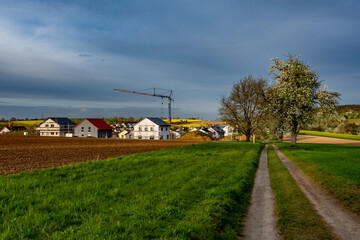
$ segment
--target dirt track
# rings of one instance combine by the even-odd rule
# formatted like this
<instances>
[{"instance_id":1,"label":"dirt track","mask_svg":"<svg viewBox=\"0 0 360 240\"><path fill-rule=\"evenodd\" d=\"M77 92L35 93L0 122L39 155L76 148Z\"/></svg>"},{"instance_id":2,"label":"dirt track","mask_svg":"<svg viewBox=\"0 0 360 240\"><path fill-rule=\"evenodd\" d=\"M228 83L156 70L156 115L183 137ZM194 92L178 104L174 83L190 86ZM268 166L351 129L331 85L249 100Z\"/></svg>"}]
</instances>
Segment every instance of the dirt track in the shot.
<instances>
[{"instance_id":1,"label":"dirt track","mask_svg":"<svg viewBox=\"0 0 360 240\"><path fill-rule=\"evenodd\" d=\"M203 142L193 141L139 140L100 139L78 138L45 137L27 136L2 135L0 138L0 175L4 175L18 173L24 171L31 171L37 169L41 169L66 165L74 163L97 160L143 152L183 146Z\"/></svg>"},{"instance_id":2,"label":"dirt track","mask_svg":"<svg viewBox=\"0 0 360 240\"><path fill-rule=\"evenodd\" d=\"M360 141L354 140L341 139L337 138L322 137L318 136L302 135L298 135L297 140L298 143L312 143L331 144L351 145L356 145L360 146ZM291 137L290 136L286 136L285 138L284 136L284 141L290 142L291 141Z\"/></svg>"},{"instance_id":3,"label":"dirt track","mask_svg":"<svg viewBox=\"0 0 360 240\"><path fill-rule=\"evenodd\" d=\"M271 240L280 239L276 226L276 218L274 212L274 199L272 190L270 182L270 177L268 168L267 157L267 150L268 146L266 145L262 152L260 160L259 167L256 174L254 186L251 197L251 202L248 213L246 218L244 230L244 239L249 240L255 240L259 239L266 240Z\"/></svg>"},{"instance_id":4,"label":"dirt track","mask_svg":"<svg viewBox=\"0 0 360 240\"><path fill-rule=\"evenodd\" d=\"M283 163L287 168L297 184L312 204L317 211L329 225L332 229L335 236L336 236L340 239L349 240L356 240L360 239L360 218L354 213L343 207L337 199L321 188L317 185L310 181L299 169L296 165L291 162L280 152L276 146L274 146L276 152Z\"/></svg>"}]
</instances>

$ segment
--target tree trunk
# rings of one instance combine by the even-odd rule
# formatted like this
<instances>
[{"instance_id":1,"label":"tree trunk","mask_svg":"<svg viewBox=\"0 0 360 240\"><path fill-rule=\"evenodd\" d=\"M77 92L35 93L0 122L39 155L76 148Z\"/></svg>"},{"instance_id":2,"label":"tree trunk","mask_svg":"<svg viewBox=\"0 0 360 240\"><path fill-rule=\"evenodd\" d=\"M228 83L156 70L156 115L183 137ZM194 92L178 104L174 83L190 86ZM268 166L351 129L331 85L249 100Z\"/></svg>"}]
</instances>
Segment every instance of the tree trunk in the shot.
<instances>
[{"instance_id":1,"label":"tree trunk","mask_svg":"<svg viewBox=\"0 0 360 240\"><path fill-rule=\"evenodd\" d=\"M246 142L250 142L251 135L252 134L248 133L246 135Z\"/></svg>"},{"instance_id":2,"label":"tree trunk","mask_svg":"<svg viewBox=\"0 0 360 240\"><path fill-rule=\"evenodd\" d=\"M296 146L297 138L297 129L295 128L293 128L291 134L291 146Z\"/></svg>"}]
</instances>

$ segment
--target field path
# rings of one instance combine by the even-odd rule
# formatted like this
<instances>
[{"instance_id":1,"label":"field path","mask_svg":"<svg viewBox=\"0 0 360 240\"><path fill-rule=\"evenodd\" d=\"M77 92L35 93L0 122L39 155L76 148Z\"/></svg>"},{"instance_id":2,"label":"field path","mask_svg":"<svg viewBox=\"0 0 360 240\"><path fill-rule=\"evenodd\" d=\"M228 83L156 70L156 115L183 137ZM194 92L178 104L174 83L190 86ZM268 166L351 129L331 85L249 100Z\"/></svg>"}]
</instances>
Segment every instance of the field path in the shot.
<instances>
[{"instance_id":1,"label":"field path","mask_svg":"<svg viewBox=\"0 0 360 240\"><path fill-rule=\"evenodd\" d=\"M354 140L335 138L325 137L308 135L298 135L297 138L297 142L300 143L313 143L328 144L332 144L351 145L360 146L360 141L356 140ZM291 140L291 136L285 136L283 140L287 142L290 142Z\"/></svg>"},{"instance_id":2,"label":"field path","mask_svg":"<svg viewBox=\"0 0 360 240\"><path fill-rule=\"evenodd\" d=\"M319 213L332 229L334 235L341 239L352 240L360 240L360 218L354 213L342 206L338 200L326 191L322 189L317 185L310 181L301 171L296 165L291 162L280 152L276 146L274 146L276 152L279 157L283 163L287 168L295 181L308 199L312 204L317 212Z\"/></svg>"},{"instance_id":3,"label":"field path","mask_svg":"<svg viewBox=\"0 0 360 240\"><path fill-rule=\"evenodd\" d=\"M249 240L267 240L280 239L276 226L276 217L274 213L274 199L272 189L270 183L270 179L267 160L267 150L268 146L266 145L262 152L260 159L259 167L256 174L254 186L251 197L251 202L247 216L245 221L244 234L245 235L244 239Z\"/></svg>"}]
</instances>

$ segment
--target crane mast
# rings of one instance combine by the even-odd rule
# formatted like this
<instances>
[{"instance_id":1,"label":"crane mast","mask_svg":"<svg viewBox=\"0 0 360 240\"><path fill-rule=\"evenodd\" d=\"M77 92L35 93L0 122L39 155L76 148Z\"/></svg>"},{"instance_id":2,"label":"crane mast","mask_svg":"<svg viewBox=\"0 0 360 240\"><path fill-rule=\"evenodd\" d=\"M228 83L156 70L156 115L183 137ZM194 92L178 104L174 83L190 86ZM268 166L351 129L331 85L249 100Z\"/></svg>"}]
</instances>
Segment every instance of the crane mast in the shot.
<instances>
[{"instance_id":1,"label":"crane mast","mask_svg":"<svg viewBox=\"0 0 360 240\"><path fill-rule=\"evenodd\" d=\"M169 124L171 124L171 118L172 120L171 113L171 102L174 101L172 97L173 90L169 90L169 95L157 94L156 93L156 88L154 88L154 93L149 93L137 91L133 91L121 89L115 89L113 90L118 91L130 93L143 95L150 96L159 97L163 99L163 98L167 98L168 100L168 108L169 120Z\"/></svg>"}]
</instances>

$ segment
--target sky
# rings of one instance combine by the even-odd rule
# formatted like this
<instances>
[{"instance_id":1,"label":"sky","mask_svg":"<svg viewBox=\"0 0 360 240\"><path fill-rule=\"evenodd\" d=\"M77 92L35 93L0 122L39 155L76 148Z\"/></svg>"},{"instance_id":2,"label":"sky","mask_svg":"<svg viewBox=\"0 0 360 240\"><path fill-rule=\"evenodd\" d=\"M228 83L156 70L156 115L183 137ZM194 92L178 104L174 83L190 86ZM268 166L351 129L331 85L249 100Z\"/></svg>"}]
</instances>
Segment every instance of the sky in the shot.
<instances>
[{"instance_id":1,"label":"sky","mask_svg":"<svg viewBox=\"0 0 360 240\"><path fill-rule=\"evenodd\" d=\"M360 1L356 0L301 0L289 1L271 0L235 1L229 0L127 0L102 0L0 0L0 118L79 117L147 117L167 117L167 101L161 98L116 92L114 88L141 91L156 88L173 90L173 117L194 117L212 120L219 118L217 111L221 94L229 94L234 83L249 75L266 78L272 83L272 75L268 74L272 58L278 57L284 59L287 54L299 55L302 62L311 64L313 69L331 90L342 93L340 104L360 104Z\"/></svg>"}]
</instances>

